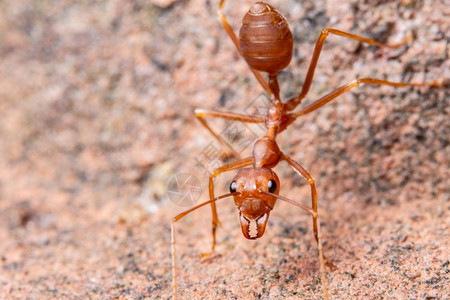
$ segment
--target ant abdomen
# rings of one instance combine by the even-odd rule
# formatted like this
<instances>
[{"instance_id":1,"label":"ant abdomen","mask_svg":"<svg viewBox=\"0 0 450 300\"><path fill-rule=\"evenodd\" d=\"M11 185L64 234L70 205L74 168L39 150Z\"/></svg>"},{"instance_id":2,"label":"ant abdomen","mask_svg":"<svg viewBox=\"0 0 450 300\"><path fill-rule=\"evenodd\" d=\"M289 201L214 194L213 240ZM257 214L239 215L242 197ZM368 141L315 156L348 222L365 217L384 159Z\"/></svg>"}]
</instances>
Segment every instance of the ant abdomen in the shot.
<instances>
[{"instance_id":1,"label":"ant abdomen","mask_svg":"<svg viewBox=\"0 0 450 300\"><path fill-rule=\"evenodd\" d=\"M256 2L249 10L244 17L241 25L239 36L239 41L242 54L244 58L251 68L271 74L275 74L288 66L291 60L293 51L293 37L291 31L287 22L279 12L267 3Z\"/></svg>"}]
</instances>

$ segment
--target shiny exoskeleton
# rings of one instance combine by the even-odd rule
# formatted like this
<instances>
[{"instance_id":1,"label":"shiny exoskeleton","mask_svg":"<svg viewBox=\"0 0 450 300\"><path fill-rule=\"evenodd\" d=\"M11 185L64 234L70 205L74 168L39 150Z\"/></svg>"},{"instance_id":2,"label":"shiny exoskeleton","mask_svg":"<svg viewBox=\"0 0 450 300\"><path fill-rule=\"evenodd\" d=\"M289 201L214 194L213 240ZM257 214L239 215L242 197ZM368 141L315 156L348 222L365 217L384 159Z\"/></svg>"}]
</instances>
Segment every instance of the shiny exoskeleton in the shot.
<instances>
[{"instance_id":1,"label":"shiny exoskeleton","mask_svg":"<svg viewBox=\"0 0 450 300\"><path fill-rule=\"evenodd\" d=\"M242 20L242 25L239 32L239 43L242 55L250 67L256 70L274 74L288 66L292 58L293 52L293 37L287 21L278 11L268 4L260 2L257 2L251 7Z\"/></svg>"},{"instance_id":2,"label":"shiny exoskeleton","mask_svg":"<svg viewBox=\"0 0 450 300\"><path fill-rule=\"evenodd\" d=\"M173 294L176 299L175 238L175 223L189 213L210 203L212 212L212 252L216 243L216 230L219 223L215 202L223 198L232 197L238 210L243 236L248 239L256 239L262 237L265 231L269 215L278 200L287 202L308 212L313 217L313 230L318 247L321 277L324 295L328 300L328 292L325 265L333 266L327 262L323 254L319 217L317 206L317 194L314 179L301 165L280 150L276 141L277 136L299 117L312 112L339 96L363 83L379 85L388 85L397 87L441 85L437 82L425 83L415 83L393 82L371 78L361 78L340 87L325 95L308 106L293 112L298 106L309 91L316 66L326 37L331 34L348 38L380 47L394 48L405 44L386 45L373 40L331 28L324 29L317 40L304 83L299 95L286 101L281 101L277 74L288 66L292 58L293 48L293 38L287 22L283 16L269 4L261 2L255 3L244 16L238 39L222 11L225 0L220 0L219 19L231 39L262 87L270 96L271 103L265 117L229 112L220 112L212 110L196 109L194 113L203 126L222 144L227 148L229 153L239 156L208 124L204 118L219 118L250 123L264 123L266 128L266 134L255 142L251 156L215 169L209 177L209 200L178 215L173 219L172 232ZM311 191L311 208L280 195L280 180L272 168L283 161L309 183ZM214 178L222 173L233 170L239 170L230 185L230 193L219 196L214 196ZM268 73L267 81L260 72Z\"/></svg>"}]
</instances>

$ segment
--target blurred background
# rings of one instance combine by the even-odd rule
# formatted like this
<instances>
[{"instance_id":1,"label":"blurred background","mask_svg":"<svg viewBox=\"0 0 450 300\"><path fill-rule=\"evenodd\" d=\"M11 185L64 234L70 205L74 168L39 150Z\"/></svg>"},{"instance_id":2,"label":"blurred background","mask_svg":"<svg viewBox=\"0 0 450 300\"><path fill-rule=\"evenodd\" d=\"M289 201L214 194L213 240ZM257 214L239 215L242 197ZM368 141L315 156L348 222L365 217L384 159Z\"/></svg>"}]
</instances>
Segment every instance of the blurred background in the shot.
<instances>
[{"instance_id":1,"label":"blurred background","mask_svg":"<svg viewBox=\"0 0 450 300\"><path fill-rule=\"evenodd\" d=\"M193 116L194 108L252 113L263 106L267 98L217 20L218 0L88 1L4 1L0 2L0 298L138 298L167 299L171 296L170 220L190 205L207 200L208 173L215 167L227 162L212 137ZM281 149L302 164L316 178L326 255L338 268L329 274L331 292L338 300L347 297L390 298L441 298L450 294L448 281L450 137L449 88L397 88L362 85L319 110L296 121L279 139ZM295 39L295 54L290 66L279 75L283 100L299 93L317 37L328 26L390 43L399 43L407 36L413 37L405 46L389 51L335 36L327 38L306 103L356 78L369 77L408 82L441 81L450 79L448 6L442 1L399 0L395 1L268 1L287 18ZM240 232L236 209L230 199L218 204L223 228L219 228L216 254L205 260L199 256L210 249L210 209L204 208L178 221L177 241L180 293L184 299L241 299L320 298L321 285L311 219L305 213L280 203L273 211L264 239L247 242ZM283 163L275 168L282 182L281 194L309 205L309 186ZM228 1L224 9L235 32L252 1ZM241 157L249 156L252 141L261 134L261 127L245 127L245 143L236 144ZM211 119L211 126L220 133L240 125ZM225 192L234 173L217 178L217 195ZM195 189L180 189L172 180L187 180ZM188 196L192 203L180 205L180 197Z\"/></svg>"}]
</instances>

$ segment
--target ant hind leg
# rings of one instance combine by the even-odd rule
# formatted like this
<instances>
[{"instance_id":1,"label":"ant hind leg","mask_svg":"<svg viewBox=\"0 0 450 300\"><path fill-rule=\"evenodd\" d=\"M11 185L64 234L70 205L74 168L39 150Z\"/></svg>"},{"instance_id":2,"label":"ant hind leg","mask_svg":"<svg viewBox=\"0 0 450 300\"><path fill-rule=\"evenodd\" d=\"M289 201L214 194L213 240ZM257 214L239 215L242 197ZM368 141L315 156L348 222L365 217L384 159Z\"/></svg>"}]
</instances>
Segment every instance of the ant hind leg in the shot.
<instances>
[{"instance_id":1,"label":"ant hind leg","mask_svg":"<svg viewBox=\"0 0 450 300\"><path fill-rule=\"evenodd\" d=\"M225 1L226 0L221 0L219 6L218 12L219 18L219 20L229 36L233 42L239 53L242 57L241 47L240 49L239 41L233 30L227 20L226 16L223 12L223 8ZM249 66L250 69L253 73L260 84L267 93L272 97L273 94L268 84L264 78L261 74L261 73L254 69Z\"/></svg>"},{"instance_id":2,"label":"ant hind leg","mask_svg":"<svg viewBox=\"0 0 450 300\"><path fill-rule=\"evenodd\" d=\"M317 63L322 50L323 45L325 41L329 34L340 36L355 40L372 45L380 47L389 48L397 48L403 45L407 42L408 38L405 38L404 42L389 45L378 42L372 39L367 38L335 29L331 28L325 28L321 33L317 41L310 63L304 83L301 91L299 96L293 98L289 100L286 104L287 109L290 111L294 110L301 102L307 94L311 85Z\"/></svg>"}]
</instances>

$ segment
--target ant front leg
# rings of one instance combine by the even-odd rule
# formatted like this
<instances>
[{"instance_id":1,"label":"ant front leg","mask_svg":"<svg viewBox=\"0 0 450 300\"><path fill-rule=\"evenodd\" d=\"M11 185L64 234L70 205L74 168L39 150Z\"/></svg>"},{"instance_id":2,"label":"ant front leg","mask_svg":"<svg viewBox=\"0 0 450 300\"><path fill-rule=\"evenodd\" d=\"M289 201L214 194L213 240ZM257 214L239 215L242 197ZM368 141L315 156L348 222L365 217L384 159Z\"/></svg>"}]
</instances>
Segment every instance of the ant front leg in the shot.
<instances>
[{"instance_id":1,"label":"ant front leg","mask_svg":"<svg viewBox=\"0 0 450 300\"><path fill-rule=\"evenodd\" d=\"M173 218L171 226L171 241L172 263L172 281L173 295L173 299L177 300L177 285L176 264L176 256L175 243L176 245L175 236L175 223L182 218L192 212L208 204L215 204L216 201L228 197L233 196L233 193L228 193L209 200L198 205L179 214Z\"/></svg>"},{"instance_id":2,"label":"ant front leg","mask_svg":"<svg viewBox=\"0 0 450 300\"><path fill-rule=\"evenodd\" d=\"M280 195L264 191L261 191L261 193L272 196L296 206L299 207L313 216L313 218L317 220L317 230L316 239L318 247L319 258L321 278L324 295L325 300L329 300L328 289L328 282L325 269L325 264L326 260L324 254L323 256L323 251L321 235L320 223L318 220L319 216L317 212L310 208L302 204Z\"/></svg>"},{"instance_id":3,"label":"ant front leg","mask_svg":"<svg viewBox=\"0 0 450 300\"><path fill-rule=\"evenodd\" d=\"M319 233L320 232L319 228L320 224L318 222L318 212L317 197L317 193L315 185L315 181L309 173L298 163L289 157L282 154L282 159L286 161L290 167L296 171L300 175L306 179L309 184L311 189L312 209L315 213L313 216L313 228L315 239L318 245L320 240ZM327 260L325 256L322 251L322 255L326 265L333 269L336 267ZM321 247L321 242L320 245Z\"/></svg>"},{"instance_id":4,"label":"ant front leg","mask_svg":"<svg viewBox=\"0 0 450 300\"><path fill-rule=\"evenodd\" d=\"M236 47L240 55L242 56L242 54L240 46L239 41L233 30L229 24L227 20L226 16L223 12L223 8L225 1L226 0L221 0L219 6L218 14L219 16L219 20L224 28ZM264 78L261 74L261 73L254 69L249 66L250 70L252 71L256 78L263 88L270 96L272 98L273 94L268 84Z\"/></svg>"},{"instance_id":5,"label":"ant front leg","mask_svg":"<svg viewBox=\"0 0 450 300\"><path fill-rule=\"evenodd\" d=\"M227 197L232 196L236 193L231 193L222 195L214 198L214 188L213 179L222 173L233 170L241 168L253 164L253 158L251 157L245 159L220 167L213 171L209 178L209 190L210 200L209 200L186 211L179 214L173 219L171 229L171 237L172 259L172 267L173 289L173 299L177 299L176 261L175 240L175 223L182 218L195 210L208 204L211 204L212 214L212 232L213 240L211 253L206 253L201 256L207 256L213 253L216 243L216 231L217 225L221 225L218 217L215 202L220 199L226 198Z\"/></svg>"},{"instance_id":6,"label":"ant front leg","mask_svg":"<svg viewBox=\"0 0 450 300\"><path fill-rule=\"evenodd\" d=\"M209 177L209 193L210 199L214 199L214 184L213 179L222 173L229 171L239 169L251 165L253 161L252 157L251 157L220 167L213 171ZM207 256L213 253L215 248L216 242L216 230L218 225L222 226L218 218L215 202L211 202L212 216L212 233L213 241L212 246L211 253L206 253L202 256Z\"/></svg>"},{"instance_id":7,"label":"ant front leg","mask_svg":"<svg viewBox=\"0 0 450 300\"><path fill-rule=\"evenodd\" d=\"M372 39L366 38L356 35L338 30L337 29L327 28L322 31L317 41L308 70L301 92L297 97L291 99L286 103L286 107L288 111L292 111L300 104L302 100L307 94L311 85L317 63L324 43L326 38L330 34L341 36L380 47L391 48L396 48L404 45L408 38L406 38L403 42L396 44L389 45L383 44Z\"/></svg>"}]
</instances>

